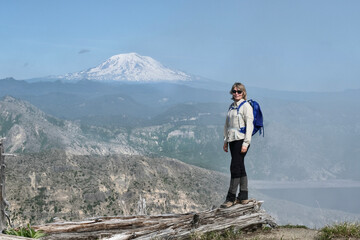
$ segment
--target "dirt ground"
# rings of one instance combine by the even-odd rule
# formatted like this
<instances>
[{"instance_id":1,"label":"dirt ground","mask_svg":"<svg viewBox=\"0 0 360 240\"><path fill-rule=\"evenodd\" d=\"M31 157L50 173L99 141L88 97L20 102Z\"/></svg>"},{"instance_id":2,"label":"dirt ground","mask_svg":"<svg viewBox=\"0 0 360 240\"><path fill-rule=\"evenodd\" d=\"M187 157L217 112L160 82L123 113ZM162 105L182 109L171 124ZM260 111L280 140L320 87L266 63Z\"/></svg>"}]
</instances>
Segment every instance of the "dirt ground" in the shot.
<instances>
[{"instance_id":1,"label":"dirt ground","mask_svg":"<svg viewBox=\"0 0 360 240\"><path fill-rule=\"evenodd\" d=\"M249 240L283 240L314 240L318 233L318 230L299 228L275 228L277 229L265 230L260 230L250 233L245 234L240 238L238 239Z\"/></svg>"}]
</instances>

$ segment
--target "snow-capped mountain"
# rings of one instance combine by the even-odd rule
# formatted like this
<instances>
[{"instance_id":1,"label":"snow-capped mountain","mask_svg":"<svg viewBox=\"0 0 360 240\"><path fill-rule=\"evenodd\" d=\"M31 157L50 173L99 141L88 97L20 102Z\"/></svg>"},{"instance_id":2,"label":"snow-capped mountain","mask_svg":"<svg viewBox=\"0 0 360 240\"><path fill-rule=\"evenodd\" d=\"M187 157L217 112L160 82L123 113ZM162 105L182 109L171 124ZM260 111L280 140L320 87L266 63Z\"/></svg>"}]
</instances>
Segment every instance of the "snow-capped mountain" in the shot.
<instances>
[{"instance_id":1,"label":"snow-capped mountain","mask_svg":"<svg viewBox=\"0 0 360 240\"><path fill-rule=\"evenodd\" d=\"M183 72L171 69L164 66L159 62L148 56L142 56L136 53L124 54L114 55L99 65L90 69L79 72L66 74L67 75L56 76L57 79L71 80L73 81L85 79L97 81L122 81L145 82L170 81L172 82L177 81L187 81L191 80L191 76Z\"/></svg>"}]
</instances>

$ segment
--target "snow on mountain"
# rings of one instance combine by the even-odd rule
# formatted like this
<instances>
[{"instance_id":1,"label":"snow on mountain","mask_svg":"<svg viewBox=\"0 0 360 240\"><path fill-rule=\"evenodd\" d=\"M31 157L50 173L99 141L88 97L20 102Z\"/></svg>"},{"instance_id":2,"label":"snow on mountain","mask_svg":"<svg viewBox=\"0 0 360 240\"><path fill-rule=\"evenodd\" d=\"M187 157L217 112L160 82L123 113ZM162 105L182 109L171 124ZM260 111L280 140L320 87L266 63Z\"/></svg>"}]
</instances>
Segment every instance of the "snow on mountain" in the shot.
<instances>
[{"instance_id":1,"label":"snow on mountain","mask_svg":"<svg viewBox=\"0 0 360 240\"><path fill-rule=\"evenodd\" d=\"M183 72L171 69L164 66L159 62L148 56L142 56L136 53L130 53L126 54L121 54L112 56L104 62L97 66L84 71L57 76L55 78L62 79L71 80L73 81L85 79L99 81L122 81L145 82L168 81L187 81L191 80L191 76Z\"/></svg>"}]
</instances>

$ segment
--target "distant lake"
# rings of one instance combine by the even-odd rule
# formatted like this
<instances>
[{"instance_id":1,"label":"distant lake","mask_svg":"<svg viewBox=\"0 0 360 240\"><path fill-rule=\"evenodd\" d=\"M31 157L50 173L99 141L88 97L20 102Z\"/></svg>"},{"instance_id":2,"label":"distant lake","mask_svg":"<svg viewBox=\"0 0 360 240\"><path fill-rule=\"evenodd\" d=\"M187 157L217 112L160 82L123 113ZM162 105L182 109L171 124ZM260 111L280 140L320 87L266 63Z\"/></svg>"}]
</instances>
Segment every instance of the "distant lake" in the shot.
<instances>
[{"instance_id":1,"label":"distant lake","mask_svg":"<svg viewBox=\"0 0 360 240\"><path fill-rule=\"evenodd\" d=\"M324 188L286 188L264 189L258 189L258 191L270 197L275 198L286 200L294 202L311 207L322 209L328 209L344 211L346 212L360 214L360 187L353 187L337 188L326 187Z\"/></svg>"}]
</instances>

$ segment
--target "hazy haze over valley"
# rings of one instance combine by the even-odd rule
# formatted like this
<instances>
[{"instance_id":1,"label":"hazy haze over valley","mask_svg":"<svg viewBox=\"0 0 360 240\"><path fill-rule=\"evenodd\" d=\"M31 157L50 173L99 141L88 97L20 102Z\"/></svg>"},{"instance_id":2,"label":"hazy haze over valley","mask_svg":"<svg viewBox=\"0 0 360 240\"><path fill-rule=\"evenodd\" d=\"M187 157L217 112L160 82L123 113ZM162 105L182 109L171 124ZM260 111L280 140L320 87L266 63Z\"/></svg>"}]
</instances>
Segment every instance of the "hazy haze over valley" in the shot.
<instances>
[{"instance_id":1,"label":"hazy haze over valley","mask_svg":"<svg viewBox=\"0 0 360 240\"><path fill-rule=\"evenodd\" d=\"M10 190L9 198L17 203L12 206L14 218L21 222L24 204L30 204L35 212L29 219L34 222L50 221L55 216L67 219L78 219L88 216L106 214L136 214L136 205L140 195L148 200L149 213L184 212L209 208L220 203L225 195L228 178L230 155L222 152L223 126L227 109L230 103L229 87L214 81L198 78L173 83L168 81L131 83L125 80L105 83L83 79L78 82L43 78L26 82L10 78L0 80L0 94L3 98L0 102L0 134L6 138L5 145L7 152L20 154L12 164L21 163L26 171L25 178L18 179L12 172L9 178L10 186L22 185L30 194L22 199L16 197L18 191L25 191L20 188ZM357 139L360 134L360 113L353 109L359 109L359 89L333 93L297 92L276 91L258 88L248 88L248 96L260 102L265 119L265 137L255 135L246 161L248 176L253 181L251 195L266 200L264 207L282 223L302 224L310 226L323 225L332 221L327 215L339 219L359 219L359 213L350 214L351 210L338 209L330 204L323 207L313 206L309 203L284 199L280 209L271 193L264 194L257 180L270 181L270 190L287 183L286 189L312 187L311 181L320 183L330 181L342 188L353 181L354 196L358 195L360 165L358 159L359 148ZM191 181L185 184L181 181L183 174L169 166L167 171L156 167L165 157L176 159L191 165L180 165L201 173L190 176ZM149 181L162 181L161 185L155 184L152 189L145 189L135 173L140 175L147 169L135 164L146 156L146 167L154 164L152 174L147 174ZM110 172L109 165L113 158L134 161L132 167L120 170L125 179L119 180L117 175ZM50 181L61 181L78 177L85 181L52 188ZM286 215L283 209L295 209L308 213ZM32 162L39 168L30 171L26 166ZM183 197L176 191L180 186L184 187ZM196 196L191 194L195 187L200 195ZM91 179L92 186L81 185ZM216 181L210 186L200 182ZM82 159L87 159L87 164L81 166ZM103 179L103 175L115 177ZM217 171L210 174L206 169ZM191 164L203 168L199 170ZM94 168L99 160L101 164ZM64 196L63 201L58 196Z\"/></svg>"}]
</instances>

